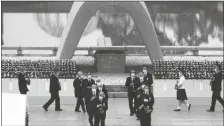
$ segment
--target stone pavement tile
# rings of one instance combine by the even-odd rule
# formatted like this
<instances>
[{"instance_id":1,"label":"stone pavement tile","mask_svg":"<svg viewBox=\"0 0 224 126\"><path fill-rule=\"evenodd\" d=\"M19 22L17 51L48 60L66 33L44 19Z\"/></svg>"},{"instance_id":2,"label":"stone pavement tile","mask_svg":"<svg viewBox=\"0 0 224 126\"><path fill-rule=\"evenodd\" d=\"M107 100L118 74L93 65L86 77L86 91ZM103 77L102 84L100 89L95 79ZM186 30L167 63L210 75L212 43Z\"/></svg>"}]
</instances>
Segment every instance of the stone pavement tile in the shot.
<instances>
[{"instance_id":1,"label":"stone pavement tile","mask_svg":"<svg viewBox=\"0 0 224 126\"><path fill-rule=\"evenodd\" d=\"M192 126L194 124L190 121L183 121L179 122L172 122L172 126Z\"/></svg>"},{"instance_id":2,"label":"stone pavement tile","mask_svg":"<svg viewBox=\"0 0 224 126\"><path fill-rule=\"evenodd\" d=\"M162 125L166 126L167 124L167 126L172 125L172 121L169 119L160 118L154 119L152 117L152 122L150 123L154 126L155 125Z\"/></svg>"},{"instance_id":3,"label":"stone pavement tile","mask_svg":"<svg viewBox=\"0 0 224 126\"><path fill-rule=\"evenodd\" d=\"M213 121L213 125L216 126L223 126L224 122L223 124L223 120L219 120L221 121Z\"/></svg>"},{"instance_id":4,"label":"stone pavement tile","mask_svg":"<svg viewBox=\"0 0 224 126\"><path fill-rule=\"evenodd\" d=\"M200 121L192 121L193 125L204 126L213 126L213 122L208 120L202 120Z\"/></svg>"},{"instance_id":5,"label":"stone pavement tile","mask_svg":"<svg viewBox=\"0 0 224 126\"><path fill-rule=\"evenodd\" d=\"M173 105L158 104L154 106L154 110L152 113L152 126L214 126L219 126L223 125L223 114L220 110L213 113L206 112L206 106L196 105L189 113L185 107L181 112L174 112L173 109L177 106ZM76 126L89 126L88 118L88 114L80 112L81 113L74 112L74 105L62 105L63 112L54 112L54 106L50 107L48 112L46 112L42 109L41 105L37 106L32 106L31 104L30 109L30 125L39 126ZM129 110L128 103L127 99L110 99L109 102L109 110L107 111L106 126L140 126L140 122L136 120L136 116L129 116Z\"/></svg>"}]
</instances>

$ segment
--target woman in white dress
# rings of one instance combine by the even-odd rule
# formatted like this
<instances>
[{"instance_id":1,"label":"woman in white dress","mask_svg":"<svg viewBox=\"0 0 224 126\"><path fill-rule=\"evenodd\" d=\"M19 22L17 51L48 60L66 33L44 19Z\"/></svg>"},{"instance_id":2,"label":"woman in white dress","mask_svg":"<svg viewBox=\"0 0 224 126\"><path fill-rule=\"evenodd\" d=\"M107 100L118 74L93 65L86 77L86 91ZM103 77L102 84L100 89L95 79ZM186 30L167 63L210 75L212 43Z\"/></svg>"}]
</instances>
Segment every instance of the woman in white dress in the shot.
<instances>
[{"instance_id":1,"label":"woman in white dress","mask_svg":"<svg viewBox=\"0 0 224 126\"><path fill-rule=\"evenodd\" d=\"M188 110L189 112L191 108L191 104L190 104L186 101L188 100L185 89L184 85L185 83L184 71L181 69L179 69L179 81L178 79L176 86L175 84L175 88L177 91L177 95L178 105L176 109L173 110L176 111L180 111L181 109L181 103L185 104L188 108Z\"/></svg>"}]
</instances>

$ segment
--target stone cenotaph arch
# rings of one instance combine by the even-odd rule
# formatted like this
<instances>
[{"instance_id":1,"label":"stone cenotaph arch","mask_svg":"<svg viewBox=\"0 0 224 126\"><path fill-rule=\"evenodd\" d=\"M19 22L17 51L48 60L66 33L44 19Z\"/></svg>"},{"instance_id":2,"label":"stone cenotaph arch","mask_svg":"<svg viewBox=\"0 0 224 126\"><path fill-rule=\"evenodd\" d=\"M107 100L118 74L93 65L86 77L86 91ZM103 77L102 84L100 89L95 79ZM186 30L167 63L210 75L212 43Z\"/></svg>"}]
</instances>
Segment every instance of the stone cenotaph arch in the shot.
<instances>
[{"instance_id":1,"label":"stone cenotaph arch","mask_svg":"<svg viewBox=\"0 0 224 126\"><path fill-rule=\"evenodd\" d=\"M163 60L163 57L159 42L155 31L154 26L149 13L146 6L144 2L132 1L134 2L125 2L113 1L103 2L97 1L99 2L74 2L71 9L69 14L67 23L62 34L61 42L60 43L57 53L57 58L62 59L71 59L73 56L82 35L84 31L86 26L91 18L101 7L110 6L118 6L123 8L128 11L132 18L136 24L139 30L151 60Z\"/></svg>"}]
</instances>

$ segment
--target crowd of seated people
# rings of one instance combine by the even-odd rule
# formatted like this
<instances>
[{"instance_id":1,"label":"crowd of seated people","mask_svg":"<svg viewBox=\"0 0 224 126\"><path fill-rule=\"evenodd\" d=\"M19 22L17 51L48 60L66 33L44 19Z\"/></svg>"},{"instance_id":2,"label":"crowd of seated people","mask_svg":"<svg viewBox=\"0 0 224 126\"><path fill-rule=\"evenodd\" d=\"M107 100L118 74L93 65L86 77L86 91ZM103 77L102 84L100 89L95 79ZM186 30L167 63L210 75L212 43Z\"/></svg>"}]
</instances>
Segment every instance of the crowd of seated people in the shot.
<instances>
[{"instance_id":1,"label":"crowd of seated people","mask_svg":"<svg viewBox=\"0 0 224 126\"><path fill-rule=\"evenodd\" d=\"M55 68L59 69L60 73L59 77L62 78L75 78L76 68L75 61L73 60L64 60L46 59L22 59L18 58L4 59L3 57L2 62L2 66L1 70L2 70L1 74L2 78L16 78L18 74L19 70L21 66L24 66L26 70L25 76L29 78L49 78L52 71Z\"/></svg>"},{"instance_id":2,"label":"crowd of seated people","mask_svg":"<svg viewBox=\"0 0 224 126\"><path fill-rule=\"evenodd\" d=\"M220 61L191 61L183 60L181 61L154 61L154 75L156 79L177 79L178 77L178 72L175 72L179 69L177 68L183 68L185 72L185 75L187 79L210 79L211 75L214 74L214 68L217 63L221 65L223 70L224 66L224 63ZM224 71L221 72L223 72L224 74Z\"/></svg>"},{"instance_id":3,"label":"crowd of seated people","mask_svg":"<svg viewBox=\"0 0 224 126\"><path fill-rule=\"evenodd\" d=\"M25 66L26 70L26 72L25 76L29 78L49 78L52 71L55 68L59 69L60 73L59 78L71 79L75 78L75 74L77 70L76 64L74 60L59 60L52 58L34 58L30 57L26 58L17 57L7 58L9 57L5 58L2 58L2 66L1 71L2 69L1 76L3 78L17 78L20 66ZM176 79L178 78L177 69L179 68L183 68L185 72L185 75L187 79L210 79L211 74L214 74L214 68L216 63L221 64L222 68L223 71L224 69L224 65L223 61L209 61L205 60L201 61L177 60L170 60L168 61L154 61L154 75L155 79Z\"/></svg>"}]
</instances>

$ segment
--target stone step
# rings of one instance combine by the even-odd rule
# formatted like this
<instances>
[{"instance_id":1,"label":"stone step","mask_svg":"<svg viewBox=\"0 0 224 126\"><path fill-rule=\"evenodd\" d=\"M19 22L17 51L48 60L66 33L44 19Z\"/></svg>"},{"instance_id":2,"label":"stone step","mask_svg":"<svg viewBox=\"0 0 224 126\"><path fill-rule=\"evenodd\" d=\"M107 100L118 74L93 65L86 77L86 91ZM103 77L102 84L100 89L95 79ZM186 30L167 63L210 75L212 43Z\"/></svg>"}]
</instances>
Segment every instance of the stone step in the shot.
<instances>
[{"instance_id":1,"label":"stone step","mask_svg":"<svg viewBox=\"0 0 224 126\"><path fill-rule=\"evenodd\" d=\"M109 93L110 92L127 92L127 87L126 89L125 85L107 85L105 86Z\"/></svg>"},{"instance_id":2,"label":"stone step","mask_svg":"<svg viewBox=\"0 0 224 126\"><path fill-rule=\"evenodd\" d=\"M127 92L108 92L109 99L110 98L127 98Z\"/></svg>"}]
</instances>

